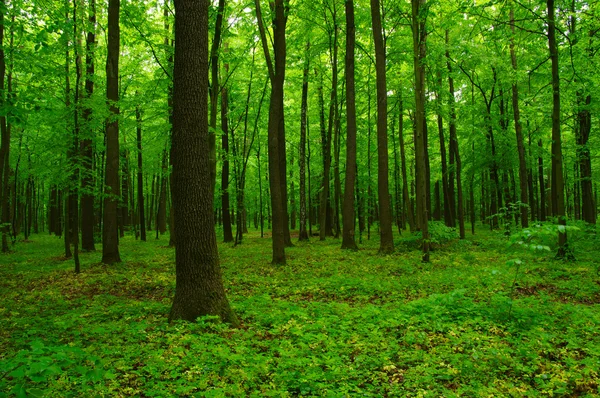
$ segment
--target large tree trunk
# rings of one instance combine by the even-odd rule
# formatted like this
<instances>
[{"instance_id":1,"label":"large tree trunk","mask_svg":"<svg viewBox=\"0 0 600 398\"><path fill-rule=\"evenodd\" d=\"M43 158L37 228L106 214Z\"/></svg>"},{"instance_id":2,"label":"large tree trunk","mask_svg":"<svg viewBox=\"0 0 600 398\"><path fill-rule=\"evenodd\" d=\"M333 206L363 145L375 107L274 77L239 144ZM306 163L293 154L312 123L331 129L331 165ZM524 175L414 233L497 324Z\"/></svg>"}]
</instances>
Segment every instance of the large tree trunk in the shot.
<instances>
[{"instance_id":1,"label":"large tree trunk","mask_svg":"<svg viewBox=\"0 0 600 398\"><path fill-rule=\"evenodd\" d=\"M386 51L382 31L380 4L379 0L371 0L371 14L375 47L376 61L377 101L377 131L378 153L378 189L379 209L380 231L380 244L379 253L388 254L394 252L394 247L392 227L392 221L388 178L388 148L387 125L387 99L386 76Z\"/></svg>"},{"instance_id":2,"label":"large tree trunk","mask_svg":"<svg viewBox=\"0 0 600 398\"><path fill-rule=\"evenodd\" d=\"M119 53L120 31L119 22L120 0L109 0L108 15L108 48L106 68L107 90L107 100L110 110L110 116L106 123L106 153L105 184L108 191L104 200L103 223L103 246L102 263L111 264L121 262L118 245L119 244L117 215L118 207L118 200L120 196L119 175L119 125L118 121L119 109L117 103L119 99Z\"/></svg>"},{"instance_id":3,"label":"large tree trunk","mask_svg":"<svg viewBox=\"0 0 600 398\"><path fill-rule=\"evenodd\" d=\"M216 315L223 321L236 325L238 321L230 306L225 294L219 262L213 212L213 192L210 172L212 165L208 156L210 148L209 140L207 99L208 93L208 0L175 0L175 41L173 129L172 150L173 177L171 186L176 224L176 287L174 300L169 317L170 321L180 319L190 321L205 315Z\"/></svg>"},{"instance_id":4,"label":"large tree trunk","mask_svg":"<svg viewBox=\"0 0 600 398\"><path fill-rule=\"evenodd\" d=\"M356 32L353 0L345 0L346 26L346 57L345 61L346 95L347 133L346 148L346 169L343 208L343 222L342 249L358 250L355 239L355 224L354 195L356 179L356 171L357 167L356 160L357 152L356 141L357 137L356 116L355 81L355 40Z\"/></svg>"},{"instance_id":5,"label":"large tree trunk","mask_svg":"<svg viewBox=\"0 0 600 398\"><path fill-rule=\"evenodd\" d=\"M415 147L417 190L417 212L418 224L421 230L423 245L423 251L422 262L429 262L429 235L428 226L429 216L427 206L427 199L426 180L427 176L426 167L426 150L425 152L426 141L425 137L426 131L425 126L426 122L425 115L425 66L423 62L426 55L426 41L425 18L421 13L425 5L425 0L412 0L412 18L413 40L415 84L415 99L416 107L415 118L416 132Z\"/></svg>"},{"instance_id":6,"label":"large tree trunk","mask_svg":"<svg viewBox=\"0 0 600 398\"><path fill-rule=\"evenodd\" d=\"M552 80L553 100L552 123L552 182L551 180L552 193L553 215L557 216L559 225L558 240L558 250L557 257L561 258L565 258L571 255L567 245L566 220L564 197L564 183L563 166L560 117L560 91L559 68L558 49L556 40L555 19L555 11L554 0L547 0L548 24L548 38L550 57L552 65Z\"/></svg>"}]
</instances>

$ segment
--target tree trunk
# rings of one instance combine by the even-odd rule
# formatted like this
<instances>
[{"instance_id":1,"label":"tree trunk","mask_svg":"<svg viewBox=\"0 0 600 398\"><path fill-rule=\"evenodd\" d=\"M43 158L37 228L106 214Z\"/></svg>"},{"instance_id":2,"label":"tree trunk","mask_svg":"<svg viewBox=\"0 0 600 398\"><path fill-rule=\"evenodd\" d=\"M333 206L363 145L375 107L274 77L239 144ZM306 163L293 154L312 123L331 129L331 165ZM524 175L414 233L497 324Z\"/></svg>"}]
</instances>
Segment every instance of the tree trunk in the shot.
<instances>
[{"instance_id":1,"label":"tree trunk","mask_svg":"<svg viewBox=\"0 0 600 398\"><path fill-rule=\"evenodd\" d=\"M375 47L376 63L377 99L377 131L378 153L378 185L380 232L380 245L379 252L383 254L391 254L394 250L391 210L389 193L388 174L387 107L386 66L386 50L382 30L380 6L379 0L371 0L371 14Z\"/></svg>"},{"instance_id":2,"label":"tree trunk","mask_svg":"<svg viewBox=\"0 0 600 398\"><path fill-rule=\"evenodd\" d=\"M172 148L173 182L171 186L176 226L176 287L174 299L168 321L177 320L195 321L199 316L210 315L218 316L222 321L237 325L238 321L230 306L225 294L219 262L213 212L213 194L210 170L212 166L209 156L210 146L209 142L207 98L208 94L208 0L175 0L175 40L173 128Z\"/></svg>"},{"instance_id":3,"label":"tree trunk","mask_svg":"<svg viewBox=\"0 0 600 398\"><path fill-rule=\"evenodd\" d=\"M555 13L554 0L547 0L548 24L548 38L550 57L552 65L552 80L553 100L552 123L552 191L553 215L558 217L559 230L558 235L558 258L566 258L572 256L567 245L566 220L564 197L564 183L560 117L560 91L559 68L558 49L556 40L555 23Z\"/></svg>"},{"instance_id":4,"label":"tree trunk","mask_svg":"<svg viewBox=\"0 0 600 398\"><path fill-rule=\"evenodd\" d=\"M0 224L2 224L1 230L2 236L2 252L9 252L8 240L9 228L8 226L9 222L9 178L10 170L9 166L10 150L10 130L7 125L6 116L2 115L0 118L0 130L1 134L0 149L0 192L2 193L0 206L1 214ZM5 87L6 67L4 47L4 12L6 8L5 0L1 0L0 6L0 106L4 107L7 101L5 94Z\"/></svg>"},{"instance_id":5,"label":"tree trunk","mask_svg":"<svg viewBox=\"0 0 600 398\"><path fill-rule=\"evenodd\" d=\"M260 5L260 0L255 0L257 19L261 40L267 63L271 85L271 92L269 112L268 133L269 181L271 196L272 220L273 264L285 264L286 229L289 232L285 211L284 200L286 196L282 189L286 187L285 180L285 169L281 170L282 164L285 168L285 142L279 142L285 139L284 134L284 112L283 105L286 53L286 41L285 32L287 19L284 0L277 0L272 4L274 17L272 22L273 30L273 47L275 60L274 65L271 59L268 42L263 23Z\"/></svg>"},{"instance_id":6,"label":"tree trunk","mask_svg":"<svg viewBox=\"0 0 600 398\"><path fill-rule=\"evenodd\" d=\"M307 122L308 101L309 69L309 53L310 43L307 43L306 48L306 57L303 72L303 77L301 111L300 133L299 164L300 180L299 185L300 193L300 206L299 241L309 241L309 236L307 230L307 210L306 187L306 160ZM310 189L308 193L310 199ZM309 186L310 184L310 175L309 177Z\"/></svg>"},{"instance_id":7,"label":"tree trunk","mask_svg":"<svg viewBox=\"0 0 600 398\"><path fill-rule=\"evenodd\" d=\"M356 159L357 153L356 101L355 94L355 40L356 32L354 10L354 0L345 0L346 28L346 56L345 62L346 96L347 130L346 151L346 170L344 191L342 249L358 250L355 239L355 224L354 195L356 180L357 163Z\"/></svg>"},{"instance_id":8,"label":"tree trunk","mask_svg":"<svg viewBox=\"0 0 600 398\"><path fill-rule=\"evenodd\" d=\"M209 143L210 147L209 152L209 156L211 163L210 175L212 183L212 188L214 193L216 181L217 156L216 151L217 112L219 93L220 89L218 76L219 64L219 50L221 43L221 39L225 4L226 0L219 0L215 25L215 29L211 49L211 75L210 98L210 116Z\"/></svg>"},{"instance_id":9,"label":"tree trunk","mask_svg":"<svg viewBox=\"0 0 600 398\"><path fill-rule=\"evenodd\" d=\"M108 15L108 39L106 71L107 87L107 100L111 115L106 122L106 151L105 184L108 190L107 194L104 200L103 223L103 247L102 262L106 264L112 264L121 262L118 245L118 223L117 219L118 201L120 196L119 175L119 125L118 121L119 109L117 103L119 99L119 53L120 31L119 22L120 0L109 0Z\"/></svg>"},{"instance_id":10,"label":"tree trunk","mask_svg":"<svg viewBox=\"0 0 600 398\"><path fill-rule=\"evenodd\" d=\"M142 137L142 114L139 104L136 108L136 116L137 150L137 164L138 168L137 175L137 187L138 203L140 226L140 237L142 241L146 241L146 226L145 213L144 200L143 177Z\"/></svg>"},{"instance_id":11,"label":"tree trunk","mask_svg":"<svg viewBox=\"0 0 600 398\"><path fill-rule=\"evenodd\" d=\"M426 143L425 134L426 130L425 107L425 68L424 61L426 54L426 39L425 18L421 13L425 6L426 0L412 0L412 20L415 86L415 101L416 105L415 118L416 132L415 147L417 190L417 216L419 220L418 224L421 230L423 245L423 251L422 262L429 262L429 233L428 226L429 216L427 206L427 201L426 180L427 176L426 167L426 153L425 149Z\"/></svg>"},{"instance_id":12,"label":"tree trunk","mask_svg":"<svg viewBox=\"0 0 600 398\"><path fill-rule=\"evenodd\" d=\"M402 194L404 207L404 211L406 215L406 219L409 225L409 229L411 233L415 232L416 230L413 205L409 195L408 178L406 159L403 122L403 100L401 96L399 104L399 132L400 152L402 176Z\"/></svg>"},{"instance_id":13,"label":"tree trunk","mask_svg":"<svg viewBox=\"0 0 600 398\"><path fill-rule=\"evenodd\" d=\"M81 190L81 249L84 251L95 251L94 238L94 195L93 190L94 186L93 175L93 143L94 131L91 125L92 119L92 107L86 106L83 110L82 114L84 121L83 136L81 142L81 163L82 167ZM96 23L95 0L90 0L89 3L88 31L86 41L86 69L85 92L85 97L88 101L93 94L94 88L95 65L94 56Z\"/></svg>"},{"instance_id":14,"label":"tree trunk","mask_svg":"<svg viewBox=\"0 0 600 398\"><path fill-rule=\"evenodd\" d=\"M512 101L519 161L520 200L520 207L521 225L524 229L528 227L528 208L529 204L527 191L528 187L527 178L527 171L523 136L520 118L518 84L515 76L515 79L512 84ZM517 72L517 63L514 40L515 30L514 11L511 6L510 13L510 22L512 35L510 41L510 50L512 66L515 73Z\"/></svg>"},{"instance_id":15,"label":"tree trunk","mask_svg":"<svg viewBox=\"0 0 600 398\"><path fill-rule=\"evenodd\" d=\"M228 99L228 89L225 83L221 89L221 157L222 162L221 179L221 206L223 221L224 242L226 243L233 242L233 234L232 230L230 206L229 185L230 171L229 152L229 140ZM228 63L224 65L225 78L228 74L229 68Z\"/></svg>"}]
</instances>

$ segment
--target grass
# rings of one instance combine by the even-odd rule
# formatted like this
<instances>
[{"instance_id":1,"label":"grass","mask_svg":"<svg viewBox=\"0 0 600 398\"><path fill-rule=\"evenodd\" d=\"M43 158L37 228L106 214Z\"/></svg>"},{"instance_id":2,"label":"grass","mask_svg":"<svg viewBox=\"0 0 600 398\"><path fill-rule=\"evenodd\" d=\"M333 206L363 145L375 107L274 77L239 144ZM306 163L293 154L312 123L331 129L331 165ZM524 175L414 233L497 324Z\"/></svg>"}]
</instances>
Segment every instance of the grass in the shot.
<instances>
[{"instance_id":1,"label":"grass","mask_svg":"<svg viewBox=\"0 0 600 398\"><path fill-rule=\"evenodd\" d=\"M100 252L82 254L83 274L74 275L72 262L61 258L62 243L54 236L32 236L32 243L19 243L14 253L0 256L0 396L119 396L284 397L525 396L600 396L600 282L599 267L600 243L594 235L579 234L574 247L578 263L555 262L550 252L530 252L508 247L502 234L480 231L463 242L451 238L438 243L430 264L423 264L411 238L397 236L395 255L377 256L378 240L366 241L358 252L340 251L340 240L302 242L287 250L288 264L282 267L269 265L271 242L252 232L240 247L219 246L227 294L243 325L235 330L206 318L194 323L167 323L166 319L174 292L174 250L166 248L167 238L139 242L128 236L121 241L122 264L110 267L100 264ZM522 261L517 271L515 257Z\"/></svg>"}]
</instances>

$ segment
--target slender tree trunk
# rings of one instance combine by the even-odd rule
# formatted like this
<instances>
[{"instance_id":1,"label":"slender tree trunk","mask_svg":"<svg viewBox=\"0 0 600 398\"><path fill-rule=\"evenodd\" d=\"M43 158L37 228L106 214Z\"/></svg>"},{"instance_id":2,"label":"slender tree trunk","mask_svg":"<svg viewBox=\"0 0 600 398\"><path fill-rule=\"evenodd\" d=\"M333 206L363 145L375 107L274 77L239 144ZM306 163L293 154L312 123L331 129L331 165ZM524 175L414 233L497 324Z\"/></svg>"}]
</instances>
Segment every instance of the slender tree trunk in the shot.
<instances>
[{"instance_id":1,"label":"slender tree trunk","mask_svg":"<svg viewBox=\"0 0 600 398\"><path fill-rule=\"evenodd\" d=\"M286 39L285 32L287 21L285 0L275 0L273 4L273 46L275 62L271 61L269 47L263 23L260 5L260 0L255 0L257 18L261 40L267 63L271 85L271 93L268 128L269 181L271 196L272 220L273 264L285 264L286 229L289 233L285 202L286 196L282 189L286 187L285 180L285 169L281 170L282 164L285 168L285 146L283 101L284 91L286 52Z\"/></svg>"},{"instance_id":2,"label":"slender tree trunk","mask_svg":"<svg viewBox=\"0 0 600 398\"><path fill-rule=\"evenodd\" d=\"M199 316L210 315L218 316L222 321L237 325L238 321L226 298L219 261L213 213L213 192L210 172L212 165L208 155L210 150L207 101L208 93L208 0L175 0L175 40L173 130L172 148L173 182L171 186L176 224L176 287L174 300L169 317L169 321L181 319L194 322Z\"/></svg>"},{"instance_id":3,"label":"slender tree trunk","mask_svg":"<svg viewBox=\"0 0 600 398\"><path fill-rule=\"evenodd\" d=\"M308 99L309 73L310 60L309 53L310 43L307 41L306 50L306 57L303 70L303 77L301 111L300 133L299 164L300 180L299 185L300 193L300 210L299 241L309 241L309 236L307 230L307 210L306 187L306 146L307 124ZM310 183L310 176L309 178L309 185ZM309 191L309 198L310 196L310 189Z\"/></svg>"},{"instance_id":4,"label":"slender tree trunk","mask_svg":"<svg viewBox=\"0 0 600 398\"><path fill-rule=\"evenodd\" d=\"M224 84L221 89L221 154L222 158L221 183L221 206L223 222L224 243L234 242L231 221L229 189L229 181L230 175L229 171L230 167L229 156L229 140L228 99L228 87ZM224 65L225 78L228 74L229 68L228 63Z\"/></svg>"},{"instance_id":5,"label":"slender tree trunk","mask_svg":"<svg viewBox=\"0 0 600 398\"><path fill-rule=\"evenodd\" d=\"M0 192L2 193L0 206L1 214L0 224L2 224L1 230L2 236L2 252L9 252L8 240L9 230L9 191L9 179L10 169L9 165L10 151L10 130L7 125L6 116L2 115L0 118L0 130L1 134L0 149ZM6 66L4 47L4 12L6 8L5 0L1 0L0 5L0 106L4 107L7 101L5 94L5 88Z\"/></svg>"},{"instance_id":6,"label":"slender tree trunk","mask_svg":"<svg viewBox=\"0 0 600 398\"><path fill-rule=\"evenodd\" d=\"M560 89L559 68L558 49L556 40L555 23L555 11L554 0L547 0L548 24L548 38L550 57L552 65L552 80L553 100L552 123L552 187L553 215L557 216L559 225L558 240L559 249L557 255L560 258L566 258L571 256L570 251L567 245L566 220L564 197L564 186L563 165L560 118Z\"/></svg>"},{"instance_id":7,"label":"slender tree trunk","mask_svg":"<svg viewBox=\"0 0 600 398\"><path fill-rule=\"evenodd\" d=\"M210 145L209 156L211 163L210 173L213 192L215 188L217 163L216 144L217 118L218 99L220 90L218 74L219 66L219 51L221 43L222 29L224 16L224 12L226 0L219 0L215 25L215 29L211 49L211 76L210 99L210 127L209 131Z\"/></svg>"},{"instance_id":8,"label":"slender tree trunk","mask_svg":"<svg viewBox=\"0 0 600 398\"><path fill-rule=\"evenodd\" d=\"M517 145L519 160L520 201L521 201L520 207L521 225L524 229L528 227L528 208L529 204L527 190L527 170L525 154L524 142L520 117L519 100L518 85L516 77L512 84L512 102L514 117ZM512 66L515 73L517 72L517 62L515 50L515 44L514 42L515 30L514 11L511 5L510 14L510 22L512 35L510 41L510 50Z\"/></svg>"},{"instance_id":9,"label":"slender tree trunk","mask_svg":"<svg viewBox=\"0 0 600 398\"><path fill-rule=\"evenodd\" d=\"M387 109L386 66L386 50L382 30L380 4L379 0L371 0L371 14L375 47L376 61L377 101L377 131L378 153L378 185L380 232L380 245L379 252L383 254L388 254L394 252L391 211L388 178L388 164Z\"/></svg>"},{"instance_id":10,"label":"slender tree trunk","mask_svg":"<svg viewBox=\"0 0 600 398\"><path fill-rule=\"evenodd\" d=\"M355 222L354 195L356 180L357 162L356 158L357 154L356 142L357 138L356 115L355 80L355 40L356 32L354 10L354 0L345 0L346 28L346 56L345 62L346 96L347 130L346 151L346 169L343 208L343 222L342 249L358 250L355 239Z\"/></svg>"},{"instance_id":11,"label":"slender tree trunk","mask_svg":"<svg viewBox=\"0 0 600 398\"><path fill-rule=\"evenodd\" d=\"M79 137L80 128L79 121L80 85L82 75L82 62L81 55L79 51L81 44L78 32L77 3L78 0L73 0L73 28L75 48L74 52L75 58L76 76L74 102L74 128L72 152L73 172L71 179L71 195L69 199L71 205L73 209L72 214L72 229L73 253L75 269L75 273L80 273L79 244L79 190L80 164L78 155L80 146Z\"/></svg>"},{"instance_id":12,"label":"slender tree trunk","mask_svg":"<svg viewBox=\"0 0 600 398\"><path fill-rule=\"evenodd\" d=\"M93 141L94 131L91 125L92 119L92 108L86 105L82 112L83 122L83 136L81 140L81 165L82 169L81 190L81 249L84 251L95 251L94 238L94 222L93 165ZM94 60L96 23L95 0L89 0L89 6L88 29L86 41L86 62L85 98L89 101L94 91L95 62Z\"/></svg>"},{"instance_id":13,"label":"slender tree trunk","mask_svg":"<svg viewBox=\"0 0 600 398\"><path fill-rule=\"evenodd\" d=\"M118 245L118 224L117 220L118 200L120 196L119 175L119 125L118 121L119 109L117 103L119 99L119 63L120 31L119 22L120 0L109 0L108 13L108 48L106 68L107 90L107 100L110 110L110 116L106 122L106 153L105 184L108 190L107 194L104 200L103 223L103 247L102 262L106 264L112 264L121 262Z\"/></svg>"},{"instance_id":14,"label":"slender tree trunk","mask_svg":"<svg viewBox=\"0 0 600 398\"><path fill-rule=\"evenodd\" d=\"M142 114L139 104L136 108L136 116L137 150L137 164L138 168L137 175L138 204L140 227L140 238L142 241L146 241L146 226L145 213L144 200L143 177L143 168L142 145Z\"/></svg>"},{"instance_id":15,"label":"slender tree trunk","mask_svg":"<svg viewBox=\"0 0 600 398\"><path fill-rule=\"evenodd\" d=\"M539 153L538 162L538 175L540 190L540 206L539 204L540 221L546 221L547 212L546 195L545 173L544 168L543 155L543 143L541 139L538 142Z\"/></svg>"},{"instance_id":16,"label":"slender tree trunk","mask_svg":"<svg viewBox=\"0 0 600 398\"><path fill-rule=\"evenodd\" d=\"M406 219L409 225L409 229L411 233L416 231L416 226L415 222L413 205L409 195L408 178L406 159L404 135L403 110L403 99L401 96L399 104L399 132L400 152L402 176L402 193L404 206L404 210L406 215Z\"/></svg>"},{"instance_id":17,"label":"slender tree trunk","mask_svg":"<svg viewBox=\"0 0 600 398\"><path fill-rule=\"evenodd\" d=\"M426 41L425 18L421 13L425 6L427 0L412 0L412 20L414 60L415 86L415 98L416 108L415 117L416 133L415 146L417 188L417 216L420 222L418 224L421 230L423 243L423 251L422 262L429 262L429 233L428 226L429 216L427 206L427 201L426 180L427 176L426 169L426 150L425 127L426 123L425 114L425 65L423 64L426 54Z\"/></svg>"},{"instance_id":18,"label":"slender tree trunk","mask_svg":"<svg viewBox=\"0 0 600 398\"><path fill-rule=\"evenodd\" d=\"M450 60L449 47L449 31L446 29L446 52L445 54L447 62L449 90L450 118L449 124L450 146L450 151L454 158L456 182L458 207L459 235L461 239L465 239L465 214L463 193L462 186L462 163L460 155L457 135L456 120L455 91L454 87L453 70ZM449 188L451 199L454 199L454 189L451 187ZM450 178L450 185L452 186L453 178ZM454 209L454 201L452 201L452 209ZM470 203L474 206L474 202Z\"/></svg>"}]
</instances>

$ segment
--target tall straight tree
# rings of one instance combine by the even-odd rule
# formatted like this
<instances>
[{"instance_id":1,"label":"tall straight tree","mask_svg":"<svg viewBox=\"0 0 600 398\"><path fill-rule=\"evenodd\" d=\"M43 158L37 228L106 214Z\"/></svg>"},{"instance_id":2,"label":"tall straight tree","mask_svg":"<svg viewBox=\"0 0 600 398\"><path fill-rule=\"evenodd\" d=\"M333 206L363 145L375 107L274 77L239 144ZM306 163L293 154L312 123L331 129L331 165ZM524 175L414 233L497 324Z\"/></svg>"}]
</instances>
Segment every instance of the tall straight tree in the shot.
<instances>
[{"instance_id":1,"label":"tall straight tree","mask_svg":"<svg viewBox=\"0 0 600 398\"><path fill-rule=\"evenodd\" d=\"M211 162L211 167L210 172L213 192L214 191L216 180L216 139L217 117L217 113L219 93L220 89L218 77L219 61L219 51L221 43L223 20L225 4L225 0L219 0L215 25L215 29L211 49L211 76L210 99L210 118L209 143L210 147L209 151L209 155Z\"/></svg>"},{"instance_id":2,"label":"tall straight tree","mask_svg":"<svg viewBox=\"0 0 600 398\"><path fill-rule=\"evenodd\" d=\"M519 99L519 95L517 78L515 76L512 86L512 102L515 128L519 161L520 198L521 203L520 207L521 225L524 229L528 227L528 180L524 142L520 117ZM510 12L510 25L511 29L510 48L511 61L513 70L516 74L517 70L517 61L515 49L515 27L514 10L511 5Z\"/></svg>"},{"instance_id":3,"label":"tall straight tree","mask_svg":"<svg viewBox=\"0 0 600 398\"><path fill-rule=\"evenodd\" d=\"M119 171L119 109L117 103L119 99L119 58L120 36L119 16L120 10L120 0L109 0L108 15L108 40L106 70L107 92L107 100L110 111L110 115L106 122L106 157L105 176L106 194L104 200L103 223L103 244L102 263L111 264L121 262L118 244L118 223L117 219L118 207L118 201L120 196Z\"/></svg>"},{"instance_id":4,"label":"tall straight tree","mask_svg":"<svg viewBox=\"0 0 600 398\"><path fill-rule=\"evenodd\" d=\"M1 215L0 224L2 224L1 230L2 236L2 252L9 252L8 242L9 226L9 204L8 200L9 194L9 177L10 171L9 167L10 143L10 130L8 129L6 116L2 115L0 118L0 131L1 135L0 148L0 177L1 201L0 205ZM5 23L4 13L6 6L5 1L1 0L0 5L0 105L5 106L6 102L5 89L6 66L4 46L4 21Z\"/></svg>"},{"instance_id":5,"label":"tall straight tree","mask_svg":"<svg viewBox=\"0 0 600 398\"><path fill-rule=\"evenodd\" d=\"M416 133L415 135L417 195L417 216L418 224L422 234L423 246L423 251L422 262L429 262L429 236L428 225L429 217L427 205L426 177L427 179L426 164L427 161L425 147L426 143L425 94L425 67L424 62L426 54L426 35L424 9L426 5L426 0L412 0L412 21L415 86L415 101L416 105L415 120Z\"/></svg>"},{"instance_id":6,"label":"tall straight tree","mask_svg":"<svg viewBox=\"0 0 600 398\"><path fill-rule=\"evenodd\" d=\"M142 241L146 241L146 226L144 202L143 175L143 167L142 144L142 114L139 104L136 108L136 139L138 156L137 157L137 163L138 167L137 174L137 188L138 208L140 224L140 238Z\"/></svg>"},{"instance_id":7,"label":"tall straight tree","mask_svg":"<svg viewBox=\"0 0 600 398\"><path fill-rule=\"evenodd\" d=\"M208 22L209 0L175 0L175 44L172 161L173 167L171 188L174 207L176 242L176 289L169 320L195 321L201 315L216 315L223 321L237 325L237 318L231 309L224 290L218 254L213 212L213 192L210 172L212 165L208 156L210 148L208 125Z\"/></svg>"},{"instance_id":8,"label":"tall straight tree","mask_svg":"<svg viewBox=\"0 0 600 398\"><path fill-rule=\"evenodd\" d=\"M346 98L347 127L346 152L346 170L343 207L343 222L342 249L356 250L355 233L354 194L356 179L356 172L357 166L356 161L357 153L356 140L357 136L356 117L355 80L355 46L356 34L354 8L353 0L345 0L346 27L346 56L345 60Z\"/></svg>"},{"instance_id":9,"label":"tall straight tree","mask_svg":"<svg viewBox=\"0 0 600 398\"><path fill-rule=\"evenodd\" d=\"M378 188L379 210L380 232L380 253L387 254L392 253L394 249L392 226L392 219L389 189L387 120L387 99L386 76L386 52L382 29L380 5L379 0L371 0L371 13L376 60L377 109L377 132L378 154Z\"/></svg>"},{"instance_id":10,"label":"tall straight tree","mask_svg":"<svg viewBox=\"0 0 600 398\"><path fill-rule=\"evenodd\" d=\"M306 48L306 59L304 64L303 73L302 98L301 107L300 139L299 158L300 186L300 212L299 241L309 241L309 236L307 230L307 210L306 187L306 151L307 121L309 74L309 53L310 43L307 43Z\"/></svg>"},{"instance_id":11,"label":"tall straight tree","mask_svg":"<svg viewBox=\"0 0 600 398\"><path fill-rule=\"evenodd\" d=\"M565 258L570 255L567 245L566 218L564 196L564 182L560 116L561 109L560 102L560 82L559 69L558 48L556 40L555 13L555 7L554 0L547 0L547 5L548 31L547 31L552 73L553 107L552 116L552 175L551 182L552 204L552 214L558 217L558 258Z\"/></svg>"},{"instance_id":12,"label":"tall straight tree","mask_svg":"<svg viewBox=\"0 0 600 398\"><path fill-rule=\"evenodd\" d=\"M94 206L93 183L93 148L92 144L93 130L91 126L92 112L91 106L86 105L83 110L82 115L84 123L83 136L81 142L81 163L82 167L81 190L81 198L80 202L81 212L81 247L83 251L95 251L94 238ZM85 99L90 100L94 90L95 62L94 58L96 21L95 0L89 0L88 30L86 40L86 60Z\"/></svg>"},{"instance_id":13,"label":"tall straight tree","mask_svg":"<svg viewBox=\"0 0 600 398\"><path fill-rule=\"evenodd\" d=\"M286 38L285 33L287 22L287 0L276 0L271 3L273 18L272 22L273 30L273 50L275 61L272 61L260 5L260 0L255 0L256 12L262 47L264 52L271 84L271 94L269 110L268 136L269 183L271 195L272 223L273 264L285 264L286 229L289 234L289 224L287 223L286 196L285 150L284 111L283 105L286 55Z\"/></svg>"},{"instance_id":14,"label":"tall straight tree","mask_svg":"<svg viewBox=\"0 0 600 398\"><path fill-rule=\"evenodd\" d=\"M233 237L230 206L229 183L230 172L229 151L229 107L228 105L229 97L227 85L223 84L221 91L221 157L222 161L221 182L221 207L223 224L224 242L233 242ZM224 79L226 79L229 72L229 66L226 62L224 66Z\"/></svg>"}]
</instances>

